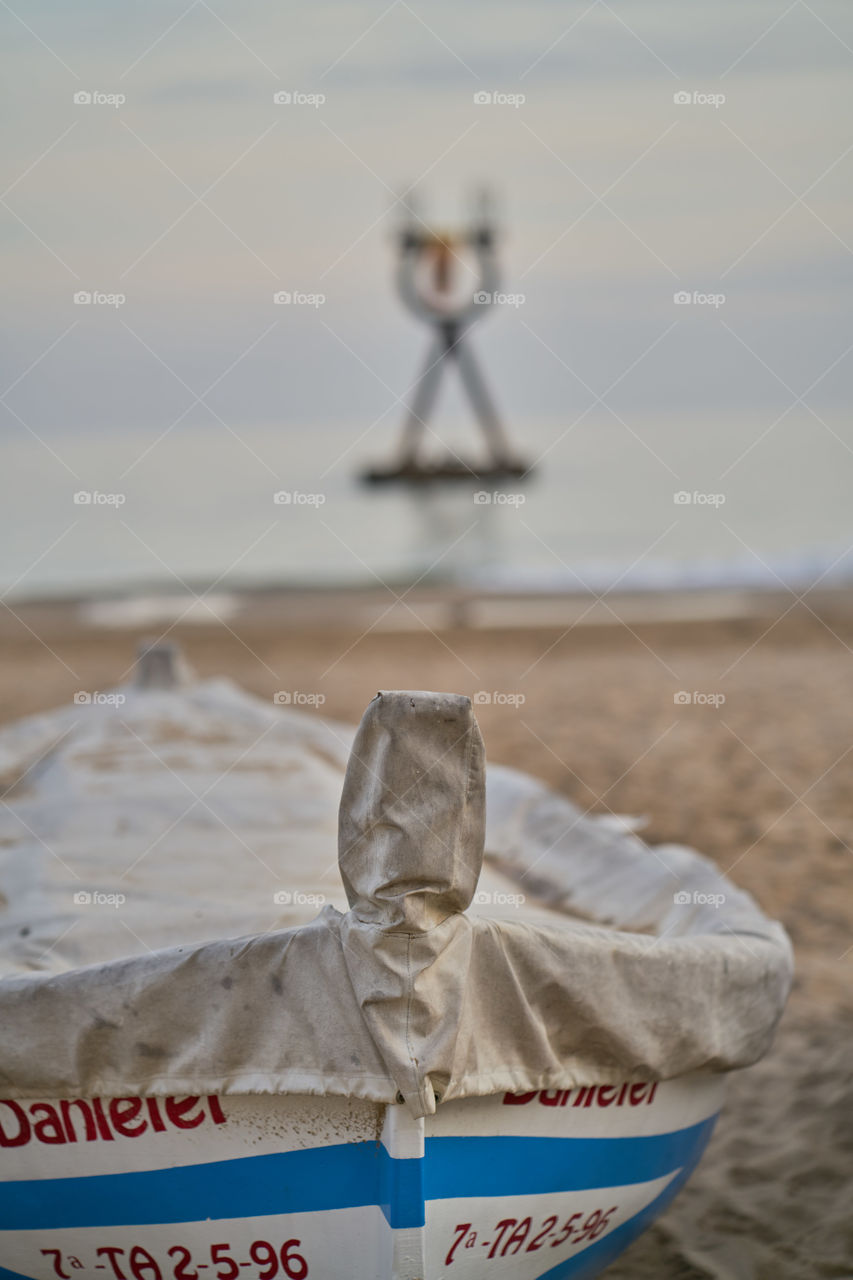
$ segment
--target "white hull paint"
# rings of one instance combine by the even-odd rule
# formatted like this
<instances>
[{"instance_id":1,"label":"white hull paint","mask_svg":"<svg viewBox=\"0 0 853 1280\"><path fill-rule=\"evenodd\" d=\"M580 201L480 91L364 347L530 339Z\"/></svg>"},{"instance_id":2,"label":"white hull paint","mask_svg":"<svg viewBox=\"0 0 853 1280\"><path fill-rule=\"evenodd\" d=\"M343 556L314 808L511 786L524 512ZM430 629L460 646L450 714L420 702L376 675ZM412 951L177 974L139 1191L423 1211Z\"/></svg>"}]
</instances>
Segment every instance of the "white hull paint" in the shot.
<instances>
[{"instance_id":1,"label":"white hull paint","mask_svg":"<svg viewBox=\"0 0 853 1280\"><path fill-rule=\"evenodd\" d=\"M702 1155L722 1101L723 1077L699 1074L668 1082L497 1096L441 1103L434 1116L415 1121L404 1106L386 1106L349 1098L288 1096L185 1099L0 1102L0 1280L74 1280L85 1275L110 1280L300 1280L531 1280L594 1277L664 1209Z\"/></svg>"}]
</instances>

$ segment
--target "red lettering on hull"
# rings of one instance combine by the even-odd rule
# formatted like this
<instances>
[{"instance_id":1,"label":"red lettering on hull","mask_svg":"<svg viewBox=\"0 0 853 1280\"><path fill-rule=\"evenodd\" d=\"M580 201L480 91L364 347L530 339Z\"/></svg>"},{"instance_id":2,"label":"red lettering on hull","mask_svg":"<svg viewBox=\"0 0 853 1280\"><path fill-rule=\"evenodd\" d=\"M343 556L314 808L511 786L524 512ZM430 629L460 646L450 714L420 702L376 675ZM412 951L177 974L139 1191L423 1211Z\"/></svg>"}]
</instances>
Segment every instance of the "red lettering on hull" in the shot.
<instances>
[{"instance_id":1,"label":"red lettering on hull","mask_svg":"<svg viewBox=\"0 0 853 1280\"><path fill-rule=\"evenodd\" d=\"M161 1100L153 1098L128 1097L105 1100L98 1098L26 1103L0 1098L0 1149L24 1146L33 1141L51 1145L98 1141L114 1141L118 1138L136 1138L146 1132L161 1133L169 1129L183 1131L196 1128L207 1121L220 1125L227 1121L219 1097L168 1097Z\"/></svg>"},{"instance_id":2,"label":"red lettering on hull","mask_svg":"<svg viewBox=\"0 0 853 1280\"><path fill-rule=\"evenodd\" d=\"M604 1107L628 1105L634 1107L644 1103L648 1105L652 1104L659 1082L636 1082L619 1085L579 1086L575 1089L534 1091L518 1094L504 1093L503 1105L525 1105L537 1098L541 1106L552 1107L564 1107L568 1105L575 1107Z\"/></svg>"}]
</instances>

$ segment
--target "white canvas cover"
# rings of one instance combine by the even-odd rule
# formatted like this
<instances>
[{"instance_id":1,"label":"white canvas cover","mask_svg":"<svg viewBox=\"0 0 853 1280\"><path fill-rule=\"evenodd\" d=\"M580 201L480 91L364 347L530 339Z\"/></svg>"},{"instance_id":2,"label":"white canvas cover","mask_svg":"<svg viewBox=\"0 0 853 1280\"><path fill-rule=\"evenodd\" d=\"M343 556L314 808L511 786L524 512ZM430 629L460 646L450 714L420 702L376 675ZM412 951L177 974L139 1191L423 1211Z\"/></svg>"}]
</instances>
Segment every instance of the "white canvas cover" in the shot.
<instances>
[{"instance_id":1,"label":"white canvas cover","mask_svg":"<svg viewBox=\"0 0 853 1280\"><path fill-rule=\"evenodd\" d=\"M243 1093L333 1093L389 1102L401 1094L415 1115L432 1113L437 1099L652 1078L746 1066L765 1053L791 984L791 953L786 934L703 858L679 846L651 848L612 819L591 818L523 773L486 767L482 739L468 698L450 694L383 692L370 704L349 753L351 729L263 704L218 680L174 689L128 688L119 704L93 705L22 722L0 734L0 765L9 787L0 824L0 1093L7 1097ZM335 806L347 757L340 811L338 860L334 854ZM74 902L75 895L125 896L125 903Z\"/></svg>"}]
</instances>

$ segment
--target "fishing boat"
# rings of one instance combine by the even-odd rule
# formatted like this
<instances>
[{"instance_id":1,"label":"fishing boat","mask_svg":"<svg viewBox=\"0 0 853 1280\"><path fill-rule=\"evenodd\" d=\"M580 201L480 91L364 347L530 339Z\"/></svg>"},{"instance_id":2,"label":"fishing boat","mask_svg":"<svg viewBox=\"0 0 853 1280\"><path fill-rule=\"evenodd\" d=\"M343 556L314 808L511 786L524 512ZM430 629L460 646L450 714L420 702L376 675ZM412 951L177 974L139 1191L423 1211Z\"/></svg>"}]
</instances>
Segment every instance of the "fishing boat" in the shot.
<instances>
[{"instance_id":1,"label":"fishing boat","mask_svg":"<svg viewBox=\"0 0 853 1280\"><path fill-rule=\"evenodd\" d=\"M376 695L358 729L249 696L227 682L182 679L176 659L158 647L144 654L134 684L10 726L0 734L0 765L8 787L0 828L0 1279L229 1280L527 1278L596 1276L665 1209L701 1159L722 1104L726 1074L756 1061L768 1048L791 982L791 951L785 932L696 852L677 846L648 846L625 819L589 816L526 774L487 764L470 699L457 695L402 691Z\"/></svg>"}]
</instances>

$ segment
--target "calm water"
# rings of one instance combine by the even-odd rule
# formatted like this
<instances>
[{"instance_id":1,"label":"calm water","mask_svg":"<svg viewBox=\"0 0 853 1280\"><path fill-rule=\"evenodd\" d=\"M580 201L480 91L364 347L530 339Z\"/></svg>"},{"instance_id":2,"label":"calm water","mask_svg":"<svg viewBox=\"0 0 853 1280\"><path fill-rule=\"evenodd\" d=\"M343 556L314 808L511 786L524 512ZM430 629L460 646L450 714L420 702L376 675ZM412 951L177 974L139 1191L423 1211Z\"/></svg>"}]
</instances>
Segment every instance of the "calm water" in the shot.
<instances>
[{"instance_id":1,"label":"calm water","mask_svg":"<svg viewBox=\"0 0 853 1280\"><path fill-rule=\"evenodd\" d=\"M355 476L366 463L389 460L397 432L387 420L358 441L360 427L316 429L303 434L258 428L233 436L221 426L178 428L158 442L158 432L49 438L43 445L27 437L7 445L0 495L2 589L14 597L211 583L221 578L224 586L264 582L327 584L423 580L477 582L516 588L606 589L739 583L808 586L825 573L824 584L853 577L853 521L849 497L853 436L849 423L831 422L834 433L793 413L768 432L768 420L692 421L659 418L628 429L608 416L589 416L579 424L542 422L515 437L520 449L539 462L529 480L476 503L474 483L427 493L363 488ZM477 444L459 430L455 447ZM89 503L75 503L74 494L96 494ZM275 503L275 493L290 493L290 503Z\"/></svg>"}]
</instances>

